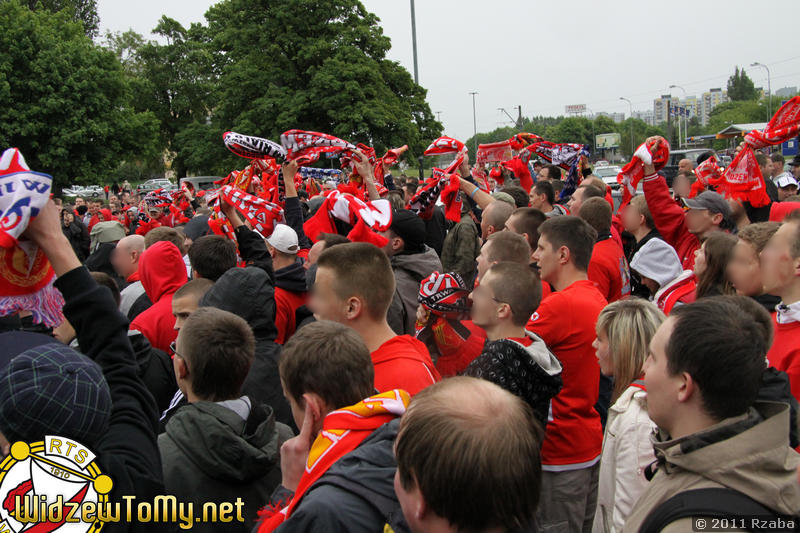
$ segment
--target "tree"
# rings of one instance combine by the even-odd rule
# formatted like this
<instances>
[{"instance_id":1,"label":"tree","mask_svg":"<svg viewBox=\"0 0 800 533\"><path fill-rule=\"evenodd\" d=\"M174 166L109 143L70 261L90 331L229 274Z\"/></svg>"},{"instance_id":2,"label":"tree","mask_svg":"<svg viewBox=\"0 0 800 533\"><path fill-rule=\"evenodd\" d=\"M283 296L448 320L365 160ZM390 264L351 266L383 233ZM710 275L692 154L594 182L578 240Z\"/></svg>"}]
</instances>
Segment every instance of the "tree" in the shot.
<instances>
[{"instance_id":1,"label":"tree","mask_svg":"<svg viewBox=\"0 0 800 533\"><path fill-rule=\"evenodd\" d=\"M0 144L5 147L16 146L21 150L32 169L52 174L56 190L71 182L82 183L111 182L111 174L125 158L157 153L157 123L152 113L136 112L132 109L130 88L121 65L112 52L94 44L85 34L82 25L71 21L66 12L32 11L14 1L0 3L0 58L0 134Z\"/></svg>"},{"instance_id":2,"label":"tree","mask_svg":"<svg viewBox=\"0 0 800 533\"><path fill-rule=\"evenodd\" d=\"M176 134L174 149L178 159L186 161L188 170L221 173L240 163L234 156L225 155L221 139L223 131L233 130L274 139L287 129L296 128L323 131L351 141L373 145L378 152L404 144L410 147L407 159L413 160L442 130L425 100L426 93L397 62L385 59L391 43L383 33L376 16L368 12L358 0L295 0L280 2L241 0L224 0L210 8L206 14L208 27L194 36L196 41L208 37L208 49L213 56L213 67L208 71L219 75L212 108L207 117L196 117ZM214 164L213 168L192 166L189 162ZM219 154L219 159L209 160L208 154ZM326 17L314 17L308 13L324 13Z\"/></svg>"},{"instance_id":3,"label":"tree","mask_svg":"<svg viewBox=\"0 0 800 533\"><path fill-rule=\"evenodd\" d=\"M743 67L741 70L737 66L733 75L728 79L727 86L727 96L732 101L737 101L754 100L758 98L758 94L751 79L747 75Z\"/></svg>"},{"instance_id":4,"label":"tree","mask_svg":"<svg viewBox=\"0 0 800 533\"><path fill-rule=\"evenodd\" d=\"M23 4L32 10L43 9L53 13L64 11L71 20L82 24L85 33L88 37L93 38L97 35L99 20L97 9L96 0L24 0Z\"/></svg>"}]
</instances>

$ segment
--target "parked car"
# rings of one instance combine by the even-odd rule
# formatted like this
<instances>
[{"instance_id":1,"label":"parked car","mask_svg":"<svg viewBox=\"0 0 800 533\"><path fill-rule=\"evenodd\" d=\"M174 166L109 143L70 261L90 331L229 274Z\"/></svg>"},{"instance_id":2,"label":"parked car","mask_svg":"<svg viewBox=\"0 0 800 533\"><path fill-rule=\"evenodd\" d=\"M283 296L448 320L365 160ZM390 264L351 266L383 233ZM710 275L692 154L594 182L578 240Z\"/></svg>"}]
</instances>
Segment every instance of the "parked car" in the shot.
<instances>
[{"instance_id":1,"label":"parked car","mask_svg":"<svg viewBox=\"0 0 800 533\"><path fill-rule=\"evenodd\" d=\"M87 186L74 185L70 187L63 189L62 194L66 197L98 198L99 197L104 196L105 193L103 188L95 185Z\"/></svg>"},{"instance_id":2,"label":"parked car","mask_svg":"<svg viewBox=\"0 0 800 533\"><path fill-rule=\"evenodd\" d=\"M151 179L144 182L137 187L136 192L140 194L145 194L152 191L159 189L172 189L177 187L172 182L167 179L159 178L161 179Z\"/></svg>"},{"instance_id":3,"label":"parked car","mask_svg":"<svg viewBox=\"0 0 800 533\"><path fill-rule=\"evenodd\" d=\"M614 189L618 188L617 176L621 171L621 167L615 166L605 165L607 166L595 166L593 174L601 178L606 185L610 185Z\"/></svg>"},{"instance_id":4,"label":"parked car","mask_svg":"<svg viewBox=\"0 0 800 533\"><path fill-rule=\"evenodd\" d=\"M180 186L185 182L191 183L195 191L203 190L215 189L219 187L213 183L222 179L221 177L215 176L195 176L191 177L185 177L180 179Z\"/></svg>"},{"instance_id":5,"label":"parked car","mask_svg":"<svg viewBox=\"0 0 800 533\"><path fill-rule=\"evenodd\" d=\"M708 148L699 148L697 149L680 149L671 151L667 164L663 169L667 183L670 187L674 178L678 172L678 164L681 159L688 159L692 162L693 168L697 166L697 159L699 156L712 150Z\"/></svg>"}]
</instances>

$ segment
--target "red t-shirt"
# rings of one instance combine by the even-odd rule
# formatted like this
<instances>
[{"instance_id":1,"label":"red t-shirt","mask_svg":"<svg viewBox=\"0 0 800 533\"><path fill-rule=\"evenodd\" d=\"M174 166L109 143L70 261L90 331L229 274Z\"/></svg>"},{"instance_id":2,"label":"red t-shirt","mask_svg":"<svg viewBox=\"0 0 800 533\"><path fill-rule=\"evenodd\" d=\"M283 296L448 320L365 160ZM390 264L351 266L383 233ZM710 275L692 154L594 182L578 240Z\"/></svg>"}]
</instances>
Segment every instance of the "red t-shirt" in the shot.
<instances>
[{"instance_id":1,"label":"red t-shirt","mask_svg":"<svg viewBox=\"0 0 800 533\"><path fill-rule=\"evenodd\" d=\"M597 317L607 302L590 280L580 280L560 291L555 292L545 299L531 318L526 328L540 336L562 364L563 389L552 399L550 419L546 427L542 453L542 462L545 470L569 470L591 465L600 457L602 441L602 430L600 417L594 407L599 395L599 367L592 343L596 337L595 328Z\"/></svg>"},{"instance_id":2,"label":"red t-shirt","mask_svg":"<svg viewBox=\"0 0 800 533\"><path fill-rule=\"evenodd\" d=\"M275 343L280 344L284 344L296 330L296 318L295 313L298 308L306 304L308 292L289 291L276 286L274 291L276 308L275 324L278 332Z\"/></svg>"},{"instance_id":3,"label":"red t-shirt","mask_svg":"<svg viewBox=\"0 0 800 533\"><path fill-rule=\"evenodd\" d=\"M422 342L408 335L399 335L387 341L371 354L374 367L375 379L375 387L380 393L395 389L403 389L412 395L442 379L434 366L427 348Z\"/></svg>"},{"instance_id":4,"label":"red t-shirt","mask_svg":"<svg viewBox=\"0 0 800 533\"><path fill-rule=\"evenodd\" d=\"M588 277L595 285L606 300L610 303L629 295L631 291L629 267L622 248L611 238L607 238L595 243L588 269Z\"/></svg>"},{"instance_id":5,"label":"red t-shirt","mask_svg":"<svg viewBox=\"0 0 800 533\"><path fill-rule=\"evenodd\" d=\"M768 362L777 369L786 372L789 378L791 390L794 397L800 401L800 322L793 322L782 324L774 322L775 331L774 340L772 346L767 355Z\"/></svg>"}]
</instances>

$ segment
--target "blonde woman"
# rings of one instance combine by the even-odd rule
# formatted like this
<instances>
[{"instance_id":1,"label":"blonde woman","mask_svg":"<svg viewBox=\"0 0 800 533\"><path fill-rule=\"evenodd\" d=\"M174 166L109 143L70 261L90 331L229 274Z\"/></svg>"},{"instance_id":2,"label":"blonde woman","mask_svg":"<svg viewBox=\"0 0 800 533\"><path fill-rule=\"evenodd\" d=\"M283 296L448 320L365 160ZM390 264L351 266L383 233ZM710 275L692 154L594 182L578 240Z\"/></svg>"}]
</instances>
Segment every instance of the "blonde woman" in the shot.
<instances>
[{"instance_id":1,"label":"blonde woman","mask_svg":"<svg viewBox=\"0 0 800 533\"><path fill-rule=\"evenodd\" d=\"M650 340L666 317L654 304L642 299L634 298L615 302L609 305L600 313L596 325L596 339L593 344L601 371L605 376L613 376L615 383L604 436L599 478L598 501L593 527L593 532L613 532L621 530L632 508L647 486L644 469L655 460L650 436L655 426L647 415L646 392L642 378L642 366L648 354Z\"/></svg>"}]
</instances>

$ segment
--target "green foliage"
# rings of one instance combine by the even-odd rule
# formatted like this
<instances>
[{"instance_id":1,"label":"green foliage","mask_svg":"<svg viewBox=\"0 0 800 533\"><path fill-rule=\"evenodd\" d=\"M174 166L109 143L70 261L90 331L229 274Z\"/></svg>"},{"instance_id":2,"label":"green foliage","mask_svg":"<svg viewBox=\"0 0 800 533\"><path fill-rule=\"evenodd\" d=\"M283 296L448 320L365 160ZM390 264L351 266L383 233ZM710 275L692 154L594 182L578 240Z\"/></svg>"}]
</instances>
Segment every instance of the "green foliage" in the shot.
<instances>
[{"instance_id":1,"label":"green foliage","mask_svg":"<svg viewBox=\"0 0 800 533\"><path fill-rule=\"evenodd\" d=\"M737 66L733 75L728 79L727 86L727 94L729 99L733 101L742 101L755 100L758 98L758 94L752 81L747 75L743 67L741 70Z\"/></svg>"},{"instance_id":2,"label":"green foliage","mask_svg":"<svg viewBox=\"0 0 800 533\"><path fill-rule=\"evenodd\" d=\"M87 36L93 38L97 35L99 20L97 9L96 0L24 0L20 3L32 10L44 10L54 13L63 11L70 20L81 23ZM1 3L8 0L0 0Z\"/></svg>"},{"instance_id":3,"label":"green foliage","mask_svg":"<svg viewBox=\"0 0 800 533\"><path fill-rule=\"evenodd\" d=\"M54 14L46 10L32 11L15 0L0 3L0 73L0 143L3 147L16 146L21 150L32 169L53 174L56 189L70 183L103 183L112 181L111 171L124 160L151 157L158 153L156 132L158 123L152 113L135 111L131 105L132 96L128 80L119 62L112 52L95 44L85 35L82 25L71 21L66 9Z\"/></svg>"}]
</instances>

